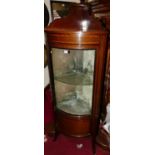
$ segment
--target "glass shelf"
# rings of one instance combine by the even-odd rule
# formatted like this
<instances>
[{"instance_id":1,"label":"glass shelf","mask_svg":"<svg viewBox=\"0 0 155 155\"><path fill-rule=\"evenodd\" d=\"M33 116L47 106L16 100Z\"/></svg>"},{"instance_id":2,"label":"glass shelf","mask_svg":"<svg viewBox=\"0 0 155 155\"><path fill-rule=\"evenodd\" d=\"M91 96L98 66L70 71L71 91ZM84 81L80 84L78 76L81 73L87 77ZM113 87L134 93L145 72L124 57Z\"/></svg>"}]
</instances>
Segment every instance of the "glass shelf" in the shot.
<instances>
[{"instance_id":1,"label":"glass shelf","mask_svg":"<svg viewBox=\"0 0 155 155\"><path fill-rule=\"evenodd\" d=\"M53 48L52 51L52 58L54 77L55 92L56 98L56 107L61 110L67 113L77 115L89 115L91 112L92 107L93 89L94 72L95 56L95 50L77 50L63 49Z\"/></svg>"},{"instance_id":2,"label":"glass shelf","mask_svg":"<svg viewBox=\"0 0 155 155\"><path fill-rule=\"evenodd\" d=\"M59 103L58 104L57 108L67 113L77 115L85 115L90 114L91 108L90 109L89 104L82 100L78 99L68 99L70 100L63 101Z\"/></svg>"},{"instance_id":3,"label":"glass shelf","mask_svg":"<svg viewBox=\"0 0 155 155\"><path fill-rule=\"evenodd\" d=\"M55 75L55 80L68 84L75 85L93 85L93 73L82 73L78 72L80 73L74 72L70 72L62 75L56 76Z\"/></svg>"},{"instance_id":4,"label":"glass shelf","mask_svg":"<svg viewBox=\"0 0 155 155\"><path fill-rule=\"evenodd\" d=\"M80 114L81 115L85 115L90 114L91 110L91 109L90 105L86 99L84 99L80 98L75 92L70 94L69 93L57 104L57 108L62 110L63 111L67 113L78 115Z\"/></svg>"}]
</instances>

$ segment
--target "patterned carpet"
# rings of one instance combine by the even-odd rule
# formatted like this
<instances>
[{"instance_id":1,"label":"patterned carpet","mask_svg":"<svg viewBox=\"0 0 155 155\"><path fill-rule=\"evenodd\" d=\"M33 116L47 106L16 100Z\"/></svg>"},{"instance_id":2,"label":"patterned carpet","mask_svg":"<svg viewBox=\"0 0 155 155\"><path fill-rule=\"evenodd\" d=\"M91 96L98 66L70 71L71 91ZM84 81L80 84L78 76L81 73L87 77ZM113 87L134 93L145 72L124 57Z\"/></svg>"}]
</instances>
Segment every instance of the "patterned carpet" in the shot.
<instances>
[{"instance_id":1,"label":"patterned carpet","mask_svg":"<svg viewBox=\"0 0 155 155\"><path fill-rule=\"evenodd\" d=\"M53 141L52 138L48 138L47 142L45 142L44 147L44 155L94 155L92 154L91 139L89 138L75 138L67 137L63 135L59 135L56 141ZM99 146L97 146L96 153L96 155L110 155L110 152L102 150Z\"/></svg>"}]
</instances>

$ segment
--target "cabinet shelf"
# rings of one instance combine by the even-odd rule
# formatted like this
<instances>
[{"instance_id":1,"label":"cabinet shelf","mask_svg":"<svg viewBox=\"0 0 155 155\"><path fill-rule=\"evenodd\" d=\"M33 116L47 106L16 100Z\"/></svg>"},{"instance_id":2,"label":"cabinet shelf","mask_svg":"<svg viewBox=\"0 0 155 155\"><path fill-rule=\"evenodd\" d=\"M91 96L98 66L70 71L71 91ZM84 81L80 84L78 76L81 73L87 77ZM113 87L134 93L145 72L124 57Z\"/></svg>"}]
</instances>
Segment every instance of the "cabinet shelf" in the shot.
<instances>
[{"instance_id":1,"label":"cabinet shelf","mask_svg":"<svg viewBox=\"0 0 155 155\"><path fill-rule=\"evenodd\" d=\"M66 84L75 85L93 85L93 74L91 73L73 72L68 72L70 73L66 73L62 75L56 76L55 75L55 80L60 81L58 82L62 82Z\"/></svg>"},{"instance_id":2,"label":"cabinet shelf","mask_svg":"<svg viewBox=\"0 0 155 155\"><path fill-rule=\"evenodd\" d=\"M87 115L91 113L91 109L89 105L90 104L85 101L80 99L75 98L71 98L73 99L64 100L60 102L57 104L57 108L67 113L75 115Z\"/></svg>"}]
</instances>

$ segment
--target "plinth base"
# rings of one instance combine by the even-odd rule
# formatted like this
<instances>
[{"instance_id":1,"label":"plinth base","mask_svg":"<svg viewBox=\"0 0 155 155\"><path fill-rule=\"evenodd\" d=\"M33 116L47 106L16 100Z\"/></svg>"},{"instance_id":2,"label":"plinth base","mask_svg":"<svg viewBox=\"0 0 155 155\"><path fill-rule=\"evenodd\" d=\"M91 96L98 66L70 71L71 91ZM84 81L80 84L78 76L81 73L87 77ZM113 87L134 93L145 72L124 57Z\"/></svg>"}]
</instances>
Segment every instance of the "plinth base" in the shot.
<instances>
[{"instance_id":1,"label":"plinth base","mask_svg":"<svg viewBox=\"0 0 155 155\"><path fill-rule=\"evenodd\" d=\"M56 119L57 117L57 123L58 131L66 135L72 136L75 137L80 137L89 136L90 134L90 115L84 115L80 116L76 115L72 115L59 110L55 113L57 114Z\"/></svg>"}]
</instances>

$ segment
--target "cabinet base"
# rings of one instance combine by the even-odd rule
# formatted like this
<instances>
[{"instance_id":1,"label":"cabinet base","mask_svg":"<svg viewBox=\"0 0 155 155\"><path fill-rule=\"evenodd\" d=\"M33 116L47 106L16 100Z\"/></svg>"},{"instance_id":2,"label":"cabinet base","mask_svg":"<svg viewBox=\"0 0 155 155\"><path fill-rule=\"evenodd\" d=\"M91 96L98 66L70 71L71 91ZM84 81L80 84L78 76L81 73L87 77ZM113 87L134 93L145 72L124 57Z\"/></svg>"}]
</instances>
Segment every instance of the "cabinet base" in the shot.
<instances>
[{"instance_id":1,"label":"cabinet base","mask_svg":"<svg viewBox=\"0 0 155 155\"><path fill-rule=\"evenodd\" d=\"M89 136L90 134L90 115L84 115L80 116L76 115L72 115L59 110L56 112L57 124L58 132L60 132L66 135L67 135L75 137L82 137Z\"/></svg>"}]
</instances>

